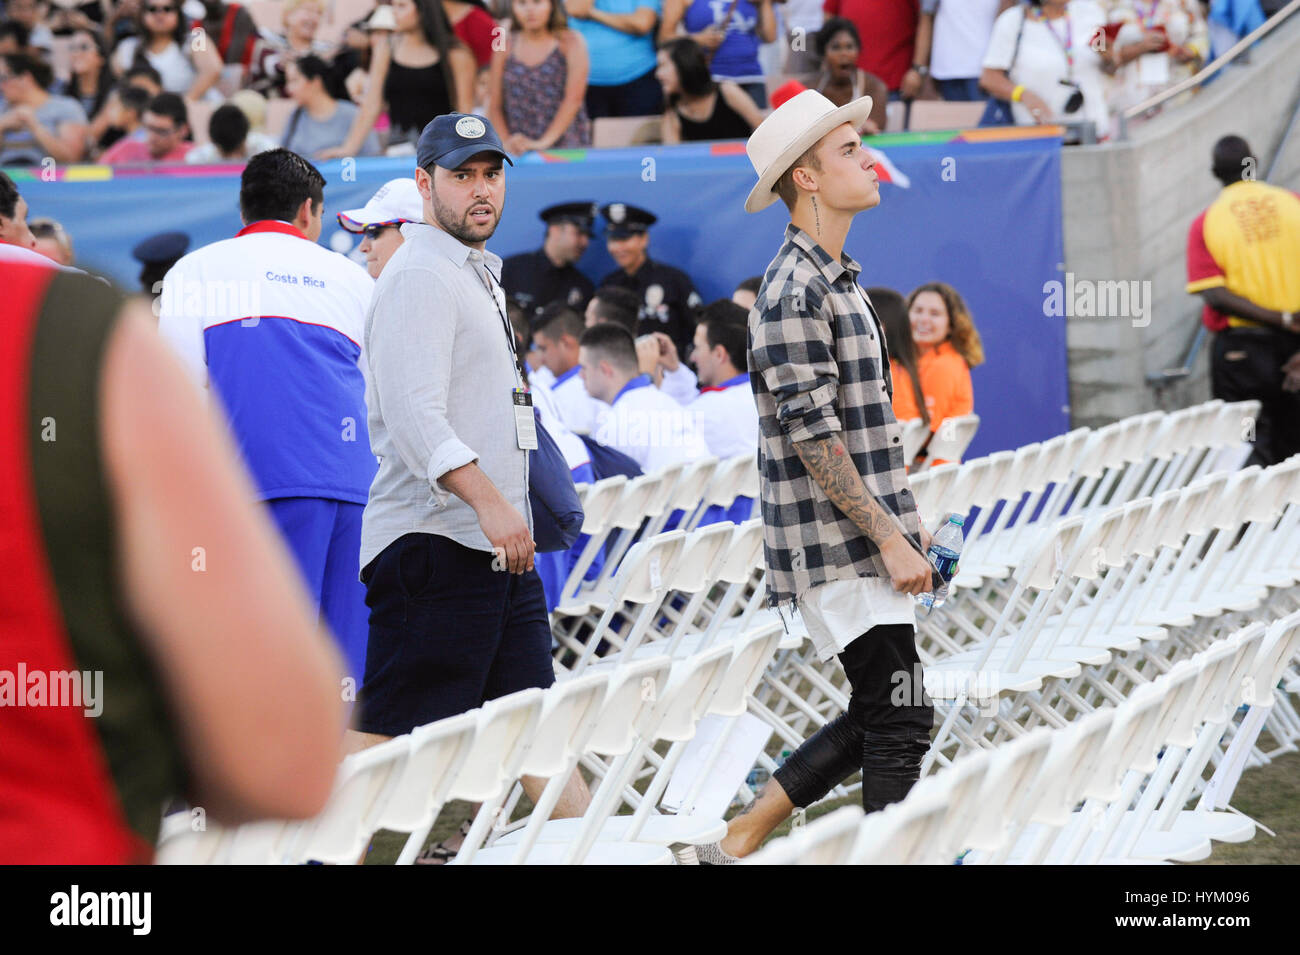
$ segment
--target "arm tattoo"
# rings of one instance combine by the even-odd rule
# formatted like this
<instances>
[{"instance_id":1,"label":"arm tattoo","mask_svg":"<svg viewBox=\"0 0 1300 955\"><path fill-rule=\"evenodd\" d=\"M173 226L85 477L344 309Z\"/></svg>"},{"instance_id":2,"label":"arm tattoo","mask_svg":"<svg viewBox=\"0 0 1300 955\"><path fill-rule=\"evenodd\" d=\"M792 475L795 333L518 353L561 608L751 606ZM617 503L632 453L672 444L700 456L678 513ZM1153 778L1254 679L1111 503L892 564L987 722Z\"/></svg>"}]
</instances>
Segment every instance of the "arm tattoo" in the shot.
<instances>
[{"instance_id":1,"label":"arm tattoo","mask_svg":"<svg viewBox=\"0 0 1300 955\"><path fill-rule=\"evenodd\" d=\"M867 489L852 460L837 437L833 435L828 437L795 442L793 447L813 478L836 507L879 547L899 529L889 512L881 505Z\"/></svg>"}]
</instances>

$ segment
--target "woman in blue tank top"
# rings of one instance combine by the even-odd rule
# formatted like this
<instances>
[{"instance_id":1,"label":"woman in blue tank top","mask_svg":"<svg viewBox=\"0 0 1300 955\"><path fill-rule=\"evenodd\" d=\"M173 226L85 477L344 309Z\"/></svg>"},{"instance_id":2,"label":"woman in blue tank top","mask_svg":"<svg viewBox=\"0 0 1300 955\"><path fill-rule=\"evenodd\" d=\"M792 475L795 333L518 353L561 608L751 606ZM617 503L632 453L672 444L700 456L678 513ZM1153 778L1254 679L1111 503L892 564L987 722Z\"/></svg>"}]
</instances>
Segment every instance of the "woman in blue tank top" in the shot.
<instances>
[{"instance_id":1,"label":"woman in blue tank top","mask_svg":"<svg viewBox=\"0 0 1300 955\"><path fill-rule=\"evenodd\" d=\"M760 44L775 41L776 23L772 0L665 0L659 36L661 44L683 34L693 39L711 55L710 70L714 81L729 80L738 84L749 94L760 110L768 106L763 70L758 57Z\"/></svg>"}]
</instances>

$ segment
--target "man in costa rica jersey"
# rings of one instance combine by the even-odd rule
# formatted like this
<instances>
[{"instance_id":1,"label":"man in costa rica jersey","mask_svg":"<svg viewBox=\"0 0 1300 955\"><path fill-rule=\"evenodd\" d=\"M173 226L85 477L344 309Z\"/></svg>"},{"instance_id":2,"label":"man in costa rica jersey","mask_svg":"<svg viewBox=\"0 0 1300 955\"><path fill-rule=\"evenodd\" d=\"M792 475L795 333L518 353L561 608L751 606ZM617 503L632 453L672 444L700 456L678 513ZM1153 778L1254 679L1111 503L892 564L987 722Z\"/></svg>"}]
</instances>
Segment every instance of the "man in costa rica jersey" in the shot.
<instances>
[{"instance_id":1,"label":"man in costa rica jersey","mask_svg":"<svg viewBox=\"0 0 1300 955\"><path fill-rule=\"evenodd\" d=\"M324 179L314 166L290 150L276 149L253 156L241 176L240 207L244 227L236 236L205 246L181 258L165 277L160 302L160 330L199 380L217 396L254 481L346 658L349 671L358 681L364 670L367 633L365 590L358 578L362 514L376 466L368 437L363 375L359 365L364 318L374 283L363 267L316 244L322 229Z\"/></svg>"}]
</instances>

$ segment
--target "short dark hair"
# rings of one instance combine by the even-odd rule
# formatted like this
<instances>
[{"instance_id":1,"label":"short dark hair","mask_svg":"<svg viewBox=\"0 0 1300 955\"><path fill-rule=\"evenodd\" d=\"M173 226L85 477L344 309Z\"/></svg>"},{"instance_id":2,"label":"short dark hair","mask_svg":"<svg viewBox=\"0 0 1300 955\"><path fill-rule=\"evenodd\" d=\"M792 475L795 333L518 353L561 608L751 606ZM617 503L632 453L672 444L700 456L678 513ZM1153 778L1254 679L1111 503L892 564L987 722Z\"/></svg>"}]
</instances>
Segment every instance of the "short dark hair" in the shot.
<instances>
[{"instance_id":1,"label":"short dark hair","mask_svg":"<svg viewBox=\"0 0 1300 955\"><path fill-rule=\"evenodd\" d=\"M148 112L171 119L178 130L188 123L188 112L184 100L177 94L169 92L163 92L149 100L147 107Z\"/></svg>"},{"instance_id":2,"label":"short dark hair","mask_svg":"<svg viewBox=\"0 0 1300 955\"><path fill-rule=\"evenodd\" d=\"M11 220L15 216L17 203L20 196L15 184L6 173L0 170L0 217Z\"/></svg>"},{"instance_id":3,"label":"short dark hair","mask_svg":"<svg viewBox=\"0 0 1300 955\"><path fill-rule=\"evenodd\" d=\"M28 28L22 24L12 20L0 21L0 40L12 35L19 49L25 49L29 46L30 32Z\"/></svg>"},{"instance_id":4,"label":"short dark hair","mask_svg":"<svg viewBox=\"0 0 1300 955\"><path fill-rule=\"evenodd\" d=\"M319 78L327 82L330 72L330 67L322 58L314 54L305 54L292 61L304 78L308 80Z\"/></svg>"},{"instance_id":5,"label":"short dark hair","mask_svg":"<svg viewBox=\"0 0 1300 955\"><path fill-rule=\"evenodd\" d=\"M748 311L728 299L719 299L697 310L696 316L697 324L704 326L709 349L722 345L732 365L741 371L747 367L747 347L748 343L747 324Z\"/></svg>"},{"instance_id":6,"label":"short dark hair","mask_svg":"<svg viewBox=\"0 0 1300 955\"><path fill-rule=\"evenodd\" d=\"M123 108L131 110L140 115L147 109L150 99L148 91L140 87L123 82L118 84L117 91L118 99Z\"/></svg>"},{"instance_id":7,"label":"short dark hair","mask_svg":"<svg viewBox=\"0 0 1300 955\"><path fill-rule=\"evenodd\" d=\"M51 67L36 57L24 52L2 54L3 58L10 72L15 76L30 75L35 83L43 90L47 90L53 81L53 73Z\"/></svg>"},{"instance_id":8,"label":"short dark hair","mask_svg":"<svg viewBox=\"0 0 1300 955\"><path fill-rule=\"evenodd\" d=\"M762 285L764 278L761 274L757 276L753 276L742 281L737 285L734 291L745 291L757 295Z\"/></svg>"},{"instance_id":9,"label":"short dark hair","mask_svg":"<svg viewBox=\"0 0 1300 955\"><path fill-rule=\"evenodd\" d=\"M635 373L638 369L635 341L630 333L618 324L605 323L596 325L584 331L579 343L594 359L608 361L618 369Z\"/></svg>"},{"instance_id":10,"label":"short dark hair","mask_svg":"<svg viewBox=\"0 0 1300 955\"><path fill-rule=\"evenodd\" d=\"M837 33L844 32L849 33L857 47L862 49L862 41L858 30L854 22L840 15L826 20L823 25L814 36L814 43L815 51L818 57L824 57L827 48Z\"/></svg>"},{"instance_id":11,"label":"short dark hair","mask_svg":"<svg viewBox=\"0 0 1300 955\"><path fill-rule=\"evenodd\" d=\"M822 170L821 163L816 153L817 143L813 143L778 179L774 188L789 211L793 212L798 198L798 190L793 181L793 172L796 167L807 166L818 172Z\"/></svg>"},{"instance_id":12,"label":"short dark hair","mask_svg":"<svg viewBox=\"0 0 1300 955\"><path fill-rule=\"evenodd\" d=\"M1253 162L1255 158L1247 141L1242 137L1235 135L1227 135L1218 140L1213 148L1212 159L1212 170L1214 175L1226 186L1244 179L1248 160Z\"/></svg>"},{"instance_id":13,"label":"short dark hair","mask_svg":"<svg viewBox=\"0 0 1300 955\"><path fill-rule=\"evenodd\" d=\"M603 286L595 291L593 298L595 315L599 322L612 323L622 327L631 335L635 335L637 330L640 310L640 301L636 294L625 288L618 286Z\"/></svg>"},{"instance_id":14,"label":"short dark hair","mask_svg":"<svg viewBox=\"0 0 1300 955\"><path fill-rule=\"evenodd\" d=\"M716 86L709 67L709 60L702 47L689 37L677 37L662 45L660 49L667 54L677 71L681 93L690 96L702 96L712 92Z\"/></svg>"},{"instance_id":15,"label":"short dark hair","mask_svg":"<svg viewBox=\"0 0 1300 955\"><path fill-rule=\"evenodd\" d=\"M162 86L162 79L158 70L146 62L135 62L123 73L123 79L128 85L133 78L143 77L160 87Z\"/></svg>"},{"instance_id":16,"label":"short dark hair","mask_svg":"<svg viewBox=\"0 0 1300 955\"><path fill-rule=\"evenodd\" d=\"M311 199L313 207L323 202L324 177L312 164L294 152L281 148L277 148L256 154L250 159L241 176L240 209L245 222L272 220L293 221L304 200Z\"/></svg>"},{"instance_id":17,"label":"short dark hair","mask_svg":"<svg viewBox=\"0 0 1300 955\"><path fill-rule=\"evenodd\" d=\"M553 302L545 306L532 325L533 334L542 333L551 339L556 340L568 334L576 340L582 337L585 329L583 317L576 311L563 302Z\"/></svg>"},{"instance_id":18,"label":"short dark hair","mask_svg":"<svg viewBox=\"0 0 1300 955\"><path fill-rule=\"evenodd\" d=\"M251 128L248 118L238 107L231 104L223 104L214 111L209 122L209 138L223 154L233 153L243 145Z\"/></svg>"}]
</instances>

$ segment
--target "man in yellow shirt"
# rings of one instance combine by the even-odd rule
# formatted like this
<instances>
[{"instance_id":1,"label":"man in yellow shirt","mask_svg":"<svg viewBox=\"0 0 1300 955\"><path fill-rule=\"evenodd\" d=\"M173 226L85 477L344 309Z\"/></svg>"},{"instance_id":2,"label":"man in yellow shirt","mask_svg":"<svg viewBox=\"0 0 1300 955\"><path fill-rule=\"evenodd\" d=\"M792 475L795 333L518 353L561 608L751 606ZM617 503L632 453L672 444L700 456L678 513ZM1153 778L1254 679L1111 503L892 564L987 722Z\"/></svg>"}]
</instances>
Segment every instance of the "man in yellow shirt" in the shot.
<instances>
[{"instance_id":1,"label":"man in yellow shirt","mask_svg":"<svg viewBox=\"0 0 1300 955\"><path fill-rule=\"evenodd\" d=\"M1300 382L1300 374L1291 375L1287 362L1300 351L1300 197L1287 190L1254 180L1255 159L1246 141L1237 136L1225 136L1214 145L1212 173L1225 185L1221 194L1190 227L1187 245L1188 293L1199 293L1206 305L1203 322L1216 333L1211 356L1212 395L1227 401L1258 399L1261 403L1250 462L1267 466L1300 451Z\"/></svg>"}]
</instances>

